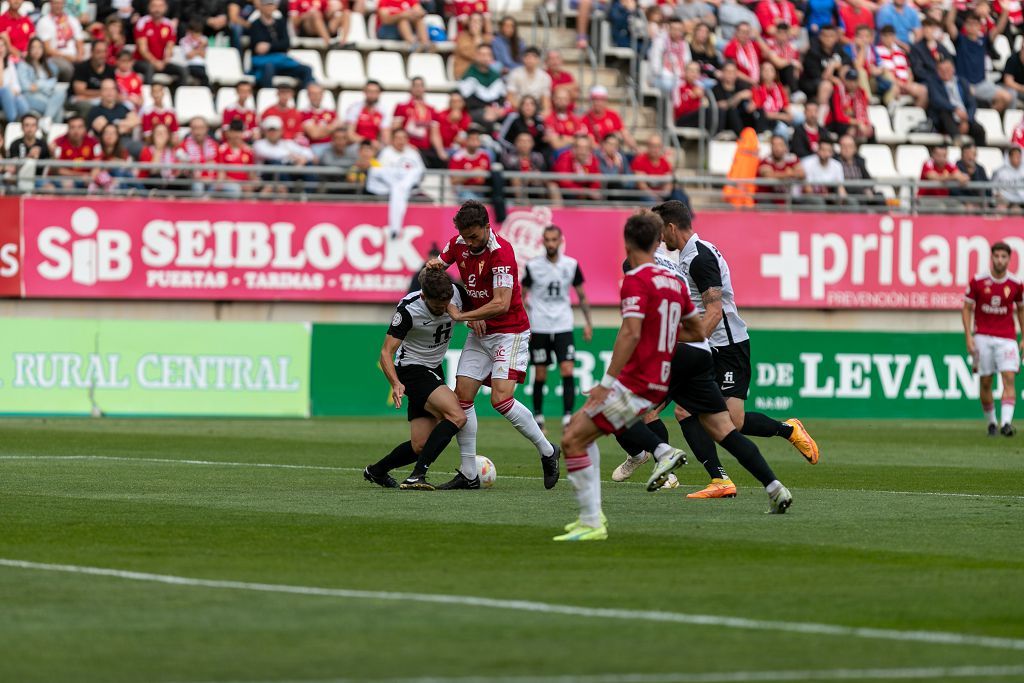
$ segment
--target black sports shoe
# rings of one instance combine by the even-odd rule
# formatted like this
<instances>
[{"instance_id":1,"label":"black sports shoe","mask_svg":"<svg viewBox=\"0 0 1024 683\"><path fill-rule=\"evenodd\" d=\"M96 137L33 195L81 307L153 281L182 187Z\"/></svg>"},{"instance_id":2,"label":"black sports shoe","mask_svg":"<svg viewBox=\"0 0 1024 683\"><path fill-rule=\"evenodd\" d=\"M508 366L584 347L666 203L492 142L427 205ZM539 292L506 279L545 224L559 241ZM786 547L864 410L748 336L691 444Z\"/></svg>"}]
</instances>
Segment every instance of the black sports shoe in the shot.
<instances>
[{"instance_id":1,"label":"black sports shoe","mask_svg":"<svg viewBox=\"0 0 1024 683\"><path fill-rule=\"evenodd\" d=\"M434 490L479 490L481 487L479 476L471 480L464 475L460 470L457 470L453 479L443 484L436 486Z\"/></svg>"},{"instance_id":2,"label":"black sports shoe","mask_svg":"<svg viewBox=\"0 0 1024 683\"><path fill-rule=\"evenodd\" d=\"M425 474L411 476L404 480L398 487L402 490L435 491L435 486L426 481Z\"/></svg>"},{"instance_id":3,"label":"black sports shoe","mask_svg":"<svg viewBox=\"0 0 1024 683\"><path fill-rule=\"evenodd\" d=\"M1012 424L1008 423L1003 425L1000 431L1001 434L1006 437L1011 437L1015 435L1017 430Z\"/></svg>"},{"instance_id":4,"label":"black sports shoe","mask_svg":"<svg viewBox=\"0 0 1024 683\"><path fill-rule=\"evenodd\" d=\"M990 423L987 429L987 435L990 437L995 437L998 433L998 429L996 424Z\"/></svg>"},{"instance_id":5,"label":"black sports shoe","mask_svg":"<svg viewBox=\"0 0 1024 683\"><path fill-rule=\"evenodd\" d=\"M559 480L560 474L559 466L560 448L558 445L552 444L554 450L552 455L547 457L541 455L541 462L543 470L544 485L545 489L553 489Z\"/></svg>"},{"instance_id":6,"label":"black sports shoe","mask_svg":"<svg viewBox=\"0 0 1024 683\"><path fill-rule=\"evenodd\" d=\"M395 479L386 473L382 475L376 473L370 468L373 466L367 466L363 472L364 479L383 488L398 488L398 484Z\"/></svg>"}]
</instances>

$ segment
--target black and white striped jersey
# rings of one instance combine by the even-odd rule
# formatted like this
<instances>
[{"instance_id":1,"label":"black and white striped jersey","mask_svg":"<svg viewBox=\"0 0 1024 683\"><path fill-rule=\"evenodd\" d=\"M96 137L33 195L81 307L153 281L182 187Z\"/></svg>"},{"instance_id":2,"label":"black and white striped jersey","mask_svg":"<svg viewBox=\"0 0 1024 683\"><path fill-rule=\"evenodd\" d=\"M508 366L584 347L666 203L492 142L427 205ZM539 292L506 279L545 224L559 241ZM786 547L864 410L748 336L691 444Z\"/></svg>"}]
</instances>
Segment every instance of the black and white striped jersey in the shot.
<instances>
[{"instance_id":1,"label":"black and white striped jersey","mask_svg":"<svg viewBox=\"0 0 1024 683\"><path fill-rule=\"evenodd\" d=\"M420 290L405 296L398 305L387 334L403 341L395 354L395 364L399 366L420 365L431 368L441 365L449 346L452 331L453 321L446 312L439 316L433 315L422 298ZM462 311L462 300L457 287L453 295L452 304Z\"/></svg>"},{"instance_id":2,"label":"black and white striped jersey","mask_svg":"<svg viewBox=\"0 0 1024 683\"><path fill-rule=\"evenodd\" d=\"M703 314L705 310L701 294L714 286L722 289L723 317L709 339L712 346L723 347L749 339L748 328L738 312L728 264L718 249L711 243L700 239L695 232L678 255L678 270L685 277L689 290L691 299L698 311Z\"/></svg>"}]
</instances>

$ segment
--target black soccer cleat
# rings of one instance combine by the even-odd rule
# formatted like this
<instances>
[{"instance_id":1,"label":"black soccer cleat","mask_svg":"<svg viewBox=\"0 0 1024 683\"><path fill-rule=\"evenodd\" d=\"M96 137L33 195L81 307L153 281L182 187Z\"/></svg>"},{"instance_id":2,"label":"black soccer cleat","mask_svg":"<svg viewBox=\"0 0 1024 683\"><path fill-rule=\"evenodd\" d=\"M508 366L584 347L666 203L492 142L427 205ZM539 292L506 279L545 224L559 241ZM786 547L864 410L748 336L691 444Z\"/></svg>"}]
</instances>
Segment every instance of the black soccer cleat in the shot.
<instances>
[{"instance_id":1,"label":"black soccer cleat","mask_svg":"<svg viewBox=\"0 0 1024 683\"><path fill-rule=\"evenodd\" d=\"M479 475L471 480L464 475L460 470L457 470L455 476L449 481L443 484L436 486L434 490L479 490L481 486Z\"/></svg>"},{"instance_id":2,"label":"black soccer cleat","mask_svg":"<svg viewBox=\"0 0 1024 683\"><path fill-rule=\"evenodd\" d=\"M367 466L363 472L363 477L368 481L384 488L398 488L398 484L395 479L385 472L383 475L375 473L371 468L373 466Z\"/></svg>"},{"instance_id":3,"label":"black soccer cleat","mask_svg":"<svg viewBox=\"0 0 1024 683\"><path fill-rule=\"evenodd\" d=\"M541 456L541 461L543 472L544 485L545 489L551 489L555 487L560 477L559 462L560 452L560 448L557 444L552 444L554 450L552 456Z\"/></svg>"},{"instance_id":4,"label":"black soccer cleat","mask_svg":"<svg viewBox=\"0 0 1024 683\"><path fill-rule=\"evenodd\" d=\"M1003 425L1000 431L1001 434L1006 437L1011 437L1015 435L1017 431L1015 427L1012 424L1008 423Z\"/></svg>"},{"instance_id":5,"label":"black soccer cleat","mask_svg":"<svg viewBox=\"0 0 1024 683\"><path fill-rule=\"evenodd\" d=\"M425 474L411 476L404 480L398 487L402 490L432 491L436 490L435 486L426 481Z\"/></svg>"},{"instance_id":6,"label":"black soccer cleat","mask_svg":"<svg viewBox=\"0 0 1024 683\"><path fill-rule=\"evenodd\" d=\"M996 423L990 423L987 428L987 436L992 437L996 437L998 434L998 429Z\"/></svg>"}]
</instances>

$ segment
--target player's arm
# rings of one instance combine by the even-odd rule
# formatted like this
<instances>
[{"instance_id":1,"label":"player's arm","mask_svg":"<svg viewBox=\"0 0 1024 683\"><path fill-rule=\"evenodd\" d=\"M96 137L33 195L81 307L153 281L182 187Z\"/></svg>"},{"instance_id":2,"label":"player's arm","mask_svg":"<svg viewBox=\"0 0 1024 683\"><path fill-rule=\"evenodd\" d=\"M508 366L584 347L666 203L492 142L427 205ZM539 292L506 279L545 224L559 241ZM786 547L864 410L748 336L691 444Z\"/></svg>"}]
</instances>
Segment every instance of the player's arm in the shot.
<instances>
[{"instance_id":1,"label":"player's arm","mask_svg":"<svg viewBox=\"0 0 1024 683\"><path fill-rule=\"evenodd\" d=\"M587 298L582 283L574 287L576 292L581 310L585 320L584 329L584 341L591 342L593 335L593 328L591 307ZM1024 330L1024 325L1021 329Z\"/></svg>"},{"instance_id":2,"label":"player's arm","mask_svg":"<svg viewBox=\"0 0 1024 683\"><path fill-rule=\"evenodd\" d=\"M722 287L718 286L709 288L701 293L701 298L705 312L703 318L703 332L704 338L710 338L715 329L721 321L723 317Z\"/></svg>"},{"instance_id":3,"label":"player's arm","mask_svg":"<svg viewBox=\"0 0 1024 683\"><path fill-rule=\"evenodd\" d=\"M473 310L457 313L451 317L458 322L464 322L481 321L493 318L502 315L508 311L511 303L512 295L512 287L494 287L491 301Z\"/></svg>"},{"instance_id":4,"label":"player's arm","mask_svg":"<svg viewBox=\"0 0 1024 683\"><path fill-rule=\"evenodd\" d=\"M402 340L387 334L385 338L380 354L379 365L382 371L392 388L392 398L396 408L401 408L405 388L398 378L396 369L394 363L394 356Z\"/></svg>"},{"instance_id":5,"label":"player's arm","mask_svg":"<svg viewBox=\"0 0 1024 683\"><path fill-rule=\"evenodd\" d=\"M1018 325L1022 335L1020 345L1023 352L1024 350L1024 306L1020 301L1016 305L1016 310Z\"/></svg>"},{"instance_id":6,"label":"player's arm","mask_svg":"<svg viewBox=\"0 0 1024 683\"><path fill-rule=\"evenodd\" d=\"M975 305L973 297L973 281L969 286L964 301L961 313L962 319L962 323L964 330L967 350L970 355L976 356L976 348L973 333L973 313Z\"/></svg>"}]
</instances>

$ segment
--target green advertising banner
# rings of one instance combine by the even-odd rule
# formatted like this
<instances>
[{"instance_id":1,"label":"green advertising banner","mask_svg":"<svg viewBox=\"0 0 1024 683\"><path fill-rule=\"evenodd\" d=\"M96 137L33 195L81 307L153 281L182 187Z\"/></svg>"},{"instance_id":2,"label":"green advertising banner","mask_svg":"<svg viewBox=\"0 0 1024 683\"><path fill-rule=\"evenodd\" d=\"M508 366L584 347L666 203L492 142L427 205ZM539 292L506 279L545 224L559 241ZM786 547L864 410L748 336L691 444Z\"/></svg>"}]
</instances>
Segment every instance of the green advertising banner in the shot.
<instances>
[{"instance_id":1,"label":"green advertising banner","mask_svg":"<svg viewBox=\"0 0 1024 683\"><path fill-rule=\"evenodd\" d=\"M309 416L310 327L302 323L244 323L5 319L4 334L0 342L0 413L13 414L262 416Z\"/></svg>"},{"instance_id":2,"label":"green advertising banner","mask_svg":"<svg viewBox=\"0 0 1024 683\"><path fill-rule=\"evenodd\" d=\"M777 331L752 331L753 379L748 407L782 417L941 418L961 417L977 413L978 379L972 372L960 333L831 332ZM396 414L389 400L389 388L376 363L386 327L363 325L314 325L313 334L312 414L317 415L375 415ZM591 343L584 343L577 333L576 391L586 391L603 376L617 330L598 329ZM561 413L561 389L555 368L549 370L544 409L549 417ZM462 327L454 336L444 365L451 385L466 332ZM532 377L517 390L517 397L531 407ZM477 407L487 403L483 391ZM582 405L582 398L577 397L576 406Z\"/></svg>"}]
</instances>

